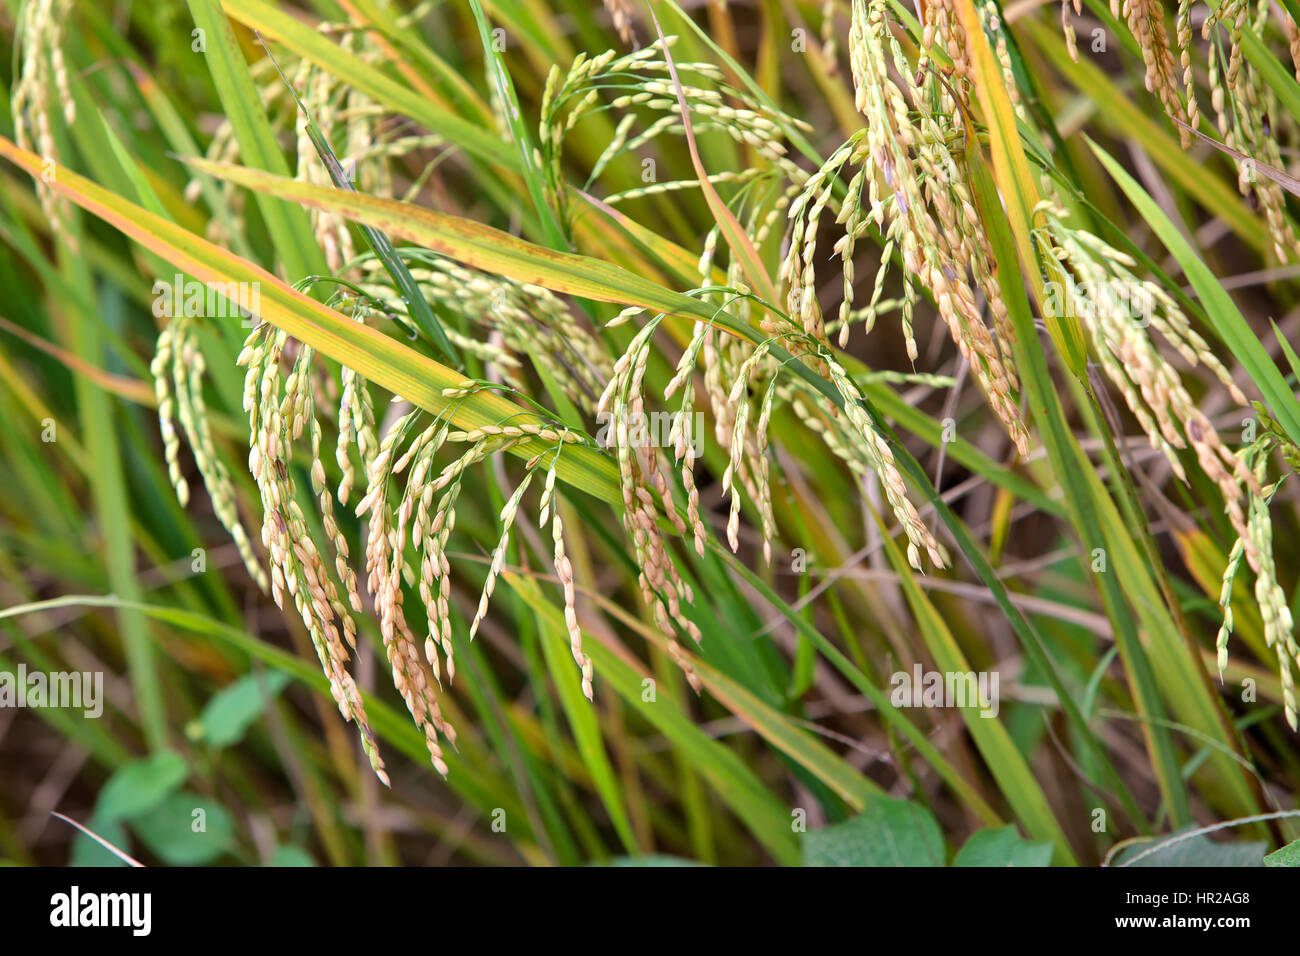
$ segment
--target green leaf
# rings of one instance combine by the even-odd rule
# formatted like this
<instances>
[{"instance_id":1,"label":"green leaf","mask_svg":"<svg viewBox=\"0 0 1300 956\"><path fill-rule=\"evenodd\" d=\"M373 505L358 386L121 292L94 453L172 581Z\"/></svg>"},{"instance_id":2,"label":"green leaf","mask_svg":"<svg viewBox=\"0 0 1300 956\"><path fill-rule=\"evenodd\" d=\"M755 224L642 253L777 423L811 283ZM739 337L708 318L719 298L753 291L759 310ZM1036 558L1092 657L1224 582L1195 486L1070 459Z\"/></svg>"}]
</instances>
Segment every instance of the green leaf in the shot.
<instances>
[{"instance_id":1,"label":"green leaf","mask_svg":"<svg viewBox=\"0 0 1300 956\"><path fill-rule=\"evenodd\" d=\"M987 763L1001 790L1025 827L1033 835L1051 840L1060 863L1073 865L1076 861L1048 799L1037 779L1001 720L987 715L977 704L960 707L960 714L967 729ZM974 673L943 617L916 581L914 572L893 540L887 537L883 539L886 554L898 577L904 595L912 611L922 638L941 671L958 674Z\"/></svg>"},{"instance_id":2,"label":"green leaf","mask_svg":"<svg viewBox=\"0 0 1300 956\"><path fill-rule=\"evenodd\" d=\"M152 852L170 865L196 865L209 863L226 853L233 842L233 822L229 813L220 805L208 799L189 792L179 792L169 796L148 812L135 817L131 822L131 828Z\"/></svg>"},{"instance_id":3,"label":"green leaf","mask_svg":"<svg viewBox=\"0 0 1300 956\"><path fill-rule=\"evenodd\" d=\"M873 795L862 813L851 820L824 829L808 832L802 840L804 866L943 866L947 854L939 825L929 810L908 801Z\"/></svg>"},{"instance_id":4,"label":"green leaf","mask_svg":"<svg viewBox=\"0 0 1300 956\"><path fill-rule=\"evenodd\" d=\"M790 815L771 791L740 757L696 726L688 715L662 695L651 701L643 699L645 673L641 668L601 642L598 634L584 632L584 652L592 658L600 683L609 685L646 720L673 742L778 863L790 865L798 862L798 849L790 828ZM535 582L506 570L502 577L524 600L537 609L537 613L553 622L556 626L543 634L543 639L564 640L563 616L557 608L545 602Z\"/></svg>"},{"instance_id":5,"label":"green leaf","mask_svg":"<svg viewBox=\"0 0 1300 956\"><path fill-rule=\"evenodd\" d=\"M70 865L76 867L128 867L126 862L86 834L78 832L73 842ZM124 850L128 847L129 841L128 834L120 823L92 818L86 827L117 848Z\"/></svg>"},{"instance_id":6,"label":"green leaf","mask_svg":"<svg viewBox=\"0 0 1300 956\"><path fill-rule=\"evenodd\" d=\"M1170 137L1168 125L1156 118L1126 89L1122 89L1088 56L1079 56L1077 63L1069 56L1058 24L1040 22L1032 17L1023 17L1017 23L1066 79L1096 102L1097 112L1116 133L1126 140L1131 139L1141 144L1171 186L1180 189L1221 220L1241 239L1262 253L1269 246L1268 235L1240 196L1219 177L1207 175L1205 167L1191 154L1181 149L1176 138ZM1126 38L1130 35L1125 31L1119 35ZM1104 0L1099 8L1105 10Z\"/></svg>"},{"instance_id":7,"label":"green leaf","mask_svg":"<svg viewBox=\"0 0 1300 956\"><path fill-rule=\"evenodd\" d=\"M362 224L361 230L373 251L391 276L407 310L408 316L456 368L463 366L459 354L448 338L439 320L389 239L383 232ZM311 142L336 188L346 191L357 191L343 169L327 138L286 77L281 73L305 119L305 128Z\"/></svg>"},{"instance_id":8,"label":"green leaf","mask_svg":"<svg viewBox=\"0 0 1300 956\"><path fill-rule=\"evenodd\" d=\"M635 306L667 314L683 314L723 325L725 316L714 307L684 294L666 288L631 271L604 260L542 247L473 220L436 212L414 204L302 182L251 168L189 157L186 162L198 170L244 187L314 208L329 211L452 258L469 267L587 299Z\"/></svg>"},{"instance_id":9,"label":"green leaf","mask_svg":"<svg viewBox=\"0 0 1300 956\"><path fill-rule=\"evenodd\" d=\"M518 153L527 188L542 226L547 243L554 248L563 248L567 245L564 235L546 198L542 173L538 166L537 158L540 154L535 151L515 89L501 51L493 38L491 26L479 0L468 0L477 25L488 74L496 91Z\"/></svg>"},{"instance_id":10,"label":"green leaf","mask_svg":"<svg viewBox=\"0 0 1300 956\"><path fill-rule=\"evenodd\" d=\"M163 751L155 755L128 763L115 772L104 785L96 803L95 819L101 822L112 822L135 817L155 807L184 782L190 771L181 756L173 751Z\"/></svg>"},{"instance_id":11,"label":"green leaf","mask_svg":"<svg viewBox=\"0 0 1300 956\"><path fill-rule=\"evenodd\" d=\"M329 696L329 682L317 664L252 636L242 627L235 627L200 613L178 608L124 601L115 595L66 595L46 601L14 606L0 610L0 620L60 607L80 606L136 609L148 617L203 637L214 638L279 670L284 671L322 695ZM425 738L404 711L400 713L378 698L363 694L371 724L377 734L412 759L423 762L427 757ZM486 813L499 805L512 811L518 806L501 793L486 794L496 789L497 781L452 749L444 755L452 769L447 785Z\"/></svg>"},{"instance_id":12,"label":"green leaf","mask_svg":"<svg viewBox=\"0 0 1300 956\"><path fill-rule=\"evenodd\" d=\"M953 867L1045 867L1051 864L1052 846L1048 843L1033 843L1023 840L1014 826L1007 826L1002 828L981 830L972 835L953 860Z\"/></svg>"},{"instance_id":13,"label":"green leaf","mask_svg":"<svg viewBox=\"0 0 1300 956\"><path fill-rule=\"evenodd\" d=\"M1039 342L1034 320L1023 290L1024 282L1011 233L993 182L977 151L970 151L973 189L998 267L997 275L1016 335L1014 345L1023 396L1044 443L1053 470L1060 479L1071 523L1081 543L1090 550L1100 542L1108 542L1122 573L1094 575L1135 693L1135 702L1143 718L1146 741L1161 792L1179 823L1190 822L1190 806L1170 733L1158 720L1164 717L1156 680L1133 618L1125 604L1125 594L1149 584L1144 566L1130 554L1135 551L1116 509L1071 432ZM1139 593L1138 614L1163 628L1167 615L1159 613L1164 609L1146 593Z\"/></svg>"},{"instance_id":14,"label":"green leaf","mask_svg":"<svg viewBox=\"0 0 1300 956\"><path fill-rule=\"evenodd\" d=\"M877 784L815 738L812 734L727 675L699 659L693 659L692 665L705 688L733 714L751 727L767 741L813 774L851 807L861 809L871 797L881 795Z\"/></svg>"},{"instance_id":15,"label":"green leaf","mask_svg":"<svg viewBox=\"0 0 1300 956\"><path fill-rule=\"evenodd\" d=\"M823 656L845 676L855 688L873 703L877 711L939 775L966 804L986 823L999 823L1003 820L958 770L933 744L922 730L908 719L902 710L891 705L888 693L876 685L842 652L803 617L795 612L760 576L727 551L719 549L720 558L780 612L801 637L811 642Z\"/></svg>"},{"instance_id":16,"label":"green leaf","mask_svg":"<svg viewBox=\"0 0 1300 956\"><path fill-rule=\"evenodd\" d=\"M276 141L276 135L263 110L257 88L231 27L215 0L189 0L189 7L197 27L206 33L204 55L220 100L227 113L244 163L281 175L289 175L289 167ZM299 206L267 196L259 196L257 201L281 262L291 280L326 271L325 259L316 241L308 213Z\"/></svg>"},{"instance_id":17,"label":"green leaf","mask_svg":"<svg viewBox=\"0 0 1300 956\"><path fill-rule=\"evenodd\" d=\"M519 160L514 151L493 132L433 104L415 91L392 79L288 13L260 0L224 0L221 6L227 15L260 32L265 38L279 43L325 70L348 86L413 119L429 130L439 133L471 154L512 170L518 170Z\"/></svg>"},{"instance_id":18,"label":"green leaf","mask_svg":"<svg viewBox=\"0 0 1300 956\"><path fill-rule=\"evenodd\" d=\"M219 285L231 282L259 290L261 318L382 387L435 414L445 413L454 426L470 429L512 421L539 421L537 416L493 392L477 392L463 399L444 399L442 389L463 385L465 377L376 330L346 317L295 290L265 270L63 168L52 187L201 282ZM609 503L621 503L616 467L610 458L585 445L570 445L556 467L559 479ZM0 155L39 177L42 160L0 136ZM532 251L537 248L474 222L441 217L460 224L474 238L498 237ZM512 446L511 453L526 458L553 447L539 439ZM648 283L669 299L711 315L711 311L693 299ZM324 193L374 202L372 198L330 189ZM541 250L541 254L582 262L597 261ZM622 301L609 285L594 283L595 289ZM603 264L635 282L648 285L628 272ZM294 181L268 177L273 182L294 185ZM230 167L240 173L256 172ZM235 302L247 308L251 302Z\"/></svg>"},{"instance_id":19,"label":"green leaf","mask_svg":"<svg viewBox=\"0 0 1300 956\"><path fill-rule=\"evenodd\" d=\"M972 81L987 124L993 172L1024 272L1038 304L1043 303L1043 284L1032 239L1033 217L1040 198L1035 178L1031 173L1000 63L993 54L973 0L958 0L956 10L965 30L973 62ZM1082 376L1087 362L1087 346L1080 322L1073 316L1059 316L1039 307L1044 323L1062 359L1073 374ZM978 145L972 117L963 109L964 120L967 126L966 147L968 164L978 162Z\"/></svg>"},{"instance_id":20,"label":"green leaf","mask_svg":"<svg viewBox=\"0 0 1300 956\"><path fill-rule=\"evenodd\" d=\"M638 844L629 819L615 771L607 755L596 711L584 697L580 685L580 675L570 655L564 651L568 636L564 627L550 616L538 612L537 619L543 634L541 644L547 667L551 674L566 717L572 730L578 750L625 849L632 853L637 852Z\"/></svg>"},{"instance_id":21,"label":"green leaf","mask_svg":"<svg viewBox=\"0 0 1300 956\"><path fill-rule=\"evenodd\" d=\"M198 735L213 747L227 747L242 740L249 727L260 717L266 706L290 681L290 676L277 670L264 674L251 673L237 680L214 695L208 702L197 721Z\"/></svg>"},{"instance_id":22,"label":"green leaf","mask_svg":"<svg viewBox=\"0 0 1300 956\"><path fill-rule=\"evenodd\" d=\"M315 867L316 863L313 857L305 850L295 845L283 844L277 847L268 866L276 867Z\"/></svg>"},{"instance_id":23,"label":"green leaf","mask_svg":"<svg viewBox=\"0 0 1300 956\"><path fill-rule=\"evenodd\" d=\"M1294 118L1300 120L1300 88L1291 69L1283 66L1254 29L1249 26L1240 31L1241 44L1247 59L1255 66L1269 91L1276 96ZM1223 0L1210 0L1209 5L1217 12Z\"/></svg>"},{"instance_id":24,"label":"green leaf","mask_svg":"<svg viewBox=\"0 0 1300 956\"><path fill-rule=\"evenodd\" d=\"M1300 380L1300 358L1290 343L1284 336L1275 321L1269 320L1279 346L1287 358L1293 374Z\"/></svg>"},{"instance_id":25,"label":"green leaf","mask_svg":"<svg viewBox=\"0 0 1300 956\"><path fill-rule=\"evenodd\" d=\"M1215 843L1202 833L1188 838L1176 833L1155 842L1127 847L1113 860L1113 865L1139 867L1261 867L1268 844L1262 841L1250 842Z\"/></svg>"},{"instance_id":26,"label":"green leaf","mask_svg":"<svg viewBox=\"0 0 1300 956\"><path fill-rule=\"evenodd\" d=\"M1300 840L1297 840L1265 856L1263 862L1265 867L1300 867Z\"/></svg>"},{"instance_id":27,"label":"green leaf","mask_svg":"<svg viewBox=\"0 0 1300 956\"><path fill-rule=\"evenodd\" d=\"M690 112L669 46L665 40L652 7L646 9L662 43L662 54L668 67L675 93L691 160L703 194L718 226L728 245L734 258L740 265L746 278L763 301L773 308L779 301L779 293L762 262L758 251L745 230L711 184L699 154L690 116Z\"/></svg>"}]
</instances>

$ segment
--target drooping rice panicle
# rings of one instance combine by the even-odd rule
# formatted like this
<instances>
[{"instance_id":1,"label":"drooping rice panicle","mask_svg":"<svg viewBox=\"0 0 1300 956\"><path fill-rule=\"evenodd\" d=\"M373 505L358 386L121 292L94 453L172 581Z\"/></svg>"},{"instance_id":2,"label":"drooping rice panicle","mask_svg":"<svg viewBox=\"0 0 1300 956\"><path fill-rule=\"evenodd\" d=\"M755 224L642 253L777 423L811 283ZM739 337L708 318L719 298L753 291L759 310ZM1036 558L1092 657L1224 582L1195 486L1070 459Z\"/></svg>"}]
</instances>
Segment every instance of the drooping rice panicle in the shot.
<instances>
[{"instance_id":1,"label":"drooping rice panicle","mask_svg":"<svg viewBox=\"0 0 1300 956\"><path fill-rule=\"evenodd\" d=\"M264 511L262 541L271 558L271 594L281 608L286 590L291 596L315 648L341 715L357 724L364 749L377 776L387 784L388 780L357 686L346 667L350 655L340 634L340 624L348 644L355 646L355 624L339 599L332 579L309 532L296 493L291 470L291 445L301 434L312 412L308 377L311 358L311 349L300 349L299 360L286 380L279 369L289 340L285 332L263 326L253 331L240 358L247 367L243 405L249 416L250 436L249 469L257 484Z\"/></svg>"},{"instance_id":2,"label":"drooping rice panicle","mask_svg":"<svg viewBox=\"0 0 1300 956\"><path fill-rule=\"evenodd\" d=\"M1181 76L1176 66L1166 29L1164 6L1159 0L1110 0L1110 13L1117 18L1122 17L1138 45L1145 67L1144 82L1147 90L1158 97L1169 116L1186 124L1189 119L1187 108L1179 89ZM1192 140L1186 130L1179 127L1180 144L1186 149Z\"/></svg>"},{"instance_id":3,"label":"drooping rice panicle","mask_svg":"<svg viewBox=\"0 0 1300 956\"><path fill-rule=\"evenodd\" d=\"M856 238L872 225L884 232L890 251L901 254L907 293L902 316L909 356L915 361L918 352L911 328L913 282L931 290L951 337L1020 453L1027 454L1027 433L1015 399L1017 384L1012 360L1012 332L994 275L991 247L961 225L978 219L957 157L948 144L969 134L951 97L954 88L927 66L924 51L919 70L909 67L893 33L885 7L854 0L850 37L856 105L866 118L865 128L852 136L815 172L791 206L789 252L781 267L790 315L813 338L824 341L824 328L815 297L817 234L821 210L831 199L835 178L847 166L862 167L851 180L837 220L847 228L835 251L841 255L846 293L838 320L841 342L845 342L855 276L852 255ZM943 40L961 68L961 34L955 18L941 5L927 5L927 38ZM975 300L979 292L987 299L995 328L990 331ZM947 105L945 113L930 108L936 100ZM878 272L873 302L879 295L882 277ZM881 183L892 193L882 196Z\"/></svg>"},{"instance_id":4,"label":"drooping rice panicle","mask_svg":"<svg viewBox=\"0 0 1300 956\"><path fill-rule=\"evenodd\" d=\"M159 334L151 367L159 406L159 420L169 478L183 508L190 501L190 488L180 469L177 421L185 436L216 516L230 535L249 574L263 591L269 586L269 580L239 515L235 488L228 469L217 450L203 397L203 386L206 364L195 334L195 321L177 316Z\"/></svg>"},{"instance_id":5,"label":"drooping rice panicle","mask_svg":"<svg viewBox=\"0 0 1300 956\"><path fill-rule=\"evenodd\" d=\"M1279 451L1284 461L1293 468L1300 463L1300 451L1258 404L1255 409L1263 433L1238 454L1257 482L1257 489L1246 489L1248 518L1246 533L1234 542L1223 574L1219 602L1223 612L1223 620L1216 637L1217 664L1221 679L1228 662L1228 642L1234 628L1232 597L1242 558L1252 551L1256 558L1251 564L1256 576L1254 595L1263 623L1265 643L1276 654L1286 720L1293 731L1300 730L1292 666L1300 664L1300 647L1295 638L1293 618L1285 591L1279 583L1274 555L1273 526L1269 505L1286 476L1267 484L1267 468L1271 452Z\"/></svg>"},{"instance_id":6,"label":"drooping rice panicle","mask_svg":"<svg viewBox=\"0 0 1300 956\"><path fill-rule=\"evenodd\" d=\"M369 475L367 493L358 507L357 515L369 515L366 558L367 588L372 596L393 681L417 725L422 728L432 765L445 777L447 768L438 739L440 735L454 744L455 732L442 716L431 681L426 676L418 642L407 622L402 601L403 573L406 568L404 535L388 496L388 486L400 460L395 458L399 445L419 413L412 412L396 420L384 435ZM426 430L416 439L420 444L433 438ZM449 678L452 671L449 656L448 663Z\"/></svg>"},{"instance_id":7,"label":"drooping rice panicle","mask_svg":"<svg viewBox=\"0 0 1300 956\"><path fill-rule=\"evenodd\" d=\"M77 253L77 240L65 225L70 214L68 204L49 184L58 174L59 154L52 122L53 100L62 106L60 113L66 126L71 126L76 120L75 101L71 94L62 46L62 32L72 13L72 0L28 0L21 8L21 27L22 49L15 49L15 62L21 67L13 88L9 114L13 117L15 142L22 148L36 152L43 160L42 176L36 179L36 192L54 238L66 243L70 252Z\"/></svg>"},{"instance_id":8,"label":"drooping rice panicle","mask_svg":"<svg viewBox=\"0 0 1300 956\"><path fill-rule=\"evenodd\" d=\"M565 550L562 521L557 508L552 515L551 522L554 547L554 567L563 591L565 624L569 636L571 653L581 673L582 691L588 700L594 700L593 680L594 667L589 656L583 653L581 631L576 614L576 594L572 567Z\"/></svg>"},{"instance_id":9,"label":"drooping rice panicle","mask_svg":"<svg viewBox=\"0 0 1300 956\"><path fill-rule=\"evenodd\" d=\"M1081 322L1103 369L1118 389L1154 447L1162 451L1177 476L1187 479L1176 452L1190 446L1206 476L1221 489L1229 519L1246 545L1246 558L1256 570L1259 558L1247 532L1247 516L1241 488L1257 495L1260 485L1249 467L1225 445L1172 366L1161 357L1145 327L1155 328L1190 364L1207 366L1242 406L1246 400L1218 358L1195 332L1177 304L1154 284L1139 281L1126 267L1132 261L1091 234L1068 228L1061 215L1046 204L1038 209L1047 222L1052 252L1089 291L1080 295L1074 289L1052 290L1058 302L1048 308L1072 309Z\"/></svg>"},{"instance_id":10,"label":"drooping rice panicle","mask_svg":"<svg viewBox=\"0 0 1300 956\"><path fill-rule=\"evenodd\" d=\"M503 568L510 529L514 521L523 496L532 480L533 472L529 471L503 506L499 519L501 526L501 537L491 556L491 561L478 607L470 628L470 638L473 639L488 609L488 604L494 589L496 580Z\"/></svg>"}]
</instances>

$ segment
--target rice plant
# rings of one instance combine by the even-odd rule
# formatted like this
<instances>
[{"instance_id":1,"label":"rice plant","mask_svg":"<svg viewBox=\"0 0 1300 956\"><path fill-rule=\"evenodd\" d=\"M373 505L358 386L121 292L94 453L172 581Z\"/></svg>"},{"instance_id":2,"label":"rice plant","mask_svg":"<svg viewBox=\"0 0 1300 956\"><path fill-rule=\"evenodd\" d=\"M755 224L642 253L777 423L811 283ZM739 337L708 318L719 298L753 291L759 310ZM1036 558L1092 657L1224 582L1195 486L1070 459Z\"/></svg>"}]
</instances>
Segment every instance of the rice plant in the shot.
<instances>
[{"instance_id":1,"label":"rice plant","mask_svg":"<svg viewBox=\"0 0 1300 956\"><path fill-rule=\"evenodd\" d=\"M20 769L0 789L0 856L23 863L118 862L104 844L151 863L488 865L682 861L722 864L1080 865L1297 859L1297 533L1300 222L1300 8L1282 3L1064 0L1059 10L994 0L655 3L497 0L173 0L152 4L4 0L8 107L0 117L0 428L7 493L0 504L0 755Z\"/></svg>"}]
</instances>

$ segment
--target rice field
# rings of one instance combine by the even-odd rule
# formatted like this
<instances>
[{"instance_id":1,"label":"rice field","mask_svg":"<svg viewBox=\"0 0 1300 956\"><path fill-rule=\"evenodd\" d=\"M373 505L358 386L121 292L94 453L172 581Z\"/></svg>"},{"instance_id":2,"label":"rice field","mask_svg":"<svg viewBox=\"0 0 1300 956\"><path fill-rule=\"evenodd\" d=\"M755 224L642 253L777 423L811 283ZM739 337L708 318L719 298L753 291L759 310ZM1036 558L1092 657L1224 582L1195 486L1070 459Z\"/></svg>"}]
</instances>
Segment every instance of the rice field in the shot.
<instances>
[{"instance_id":1,"label":"rice field","mask_svg":"<svg viewBox=\"0 0 1300 956\"><path fill-rule=\"evenodd\" d=\"M1300 4L1279 2L900 0L157 0L1 0L0 12L0 516L0 861L23 865L1298 866L1300 758L1296 699L1300 440Z\"/></svg>"}]
</instances>

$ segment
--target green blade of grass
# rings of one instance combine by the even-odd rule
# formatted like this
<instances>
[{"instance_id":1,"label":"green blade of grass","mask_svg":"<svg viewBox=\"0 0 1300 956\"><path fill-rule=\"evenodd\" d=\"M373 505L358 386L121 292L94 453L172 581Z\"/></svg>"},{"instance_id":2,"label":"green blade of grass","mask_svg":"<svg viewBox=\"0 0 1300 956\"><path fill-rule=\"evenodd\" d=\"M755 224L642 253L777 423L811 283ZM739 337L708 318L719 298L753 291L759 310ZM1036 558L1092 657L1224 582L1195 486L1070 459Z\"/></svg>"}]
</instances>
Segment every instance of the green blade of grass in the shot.
<instances>
[{"instance_id":1,"label":"green blade of grass","mask_svg":"<svg viewBox=\"0 0 1300 956\"><path fill-rule=\"evenodd\" d=\"M690 112L672 56L652 7L646 7L662 45L662 51L673 84L692 165L709 208L732 253L740 263L743 273L761 300L774 307L779 300L778 292L749 236L734 215L714 189L701 160L690 118Z\"/></svg>"},{"instance_id":2,"label":"green blade of grass","mask_svg":"<svg viewBox=\"0 0 1300 956\"><path fill-rule=\"evenodd\" d=\"M723 323L726 315L689 296L665 288L610 263L590 257L547 249L475 221L439 213L407 203L305 183L251 169L194 158L187 160L195 168L233 183L354 219L478 269L591 300L633 305L664 314L682 314Z\"/></svg>"},{"instance_id":3,"label":"green blade of grass","mask_svg":"<svg viewBox=\"0 0 1300 956\"><path fill-rule=\"evenodd\" d=\"M765 581L732 555L719 551L720 556L790 623L800 635L807 638L818 650L861 693L871 701L882 718L896 730L982 820L987 826L996 826L1005 822L961 773L929 740L924 732L891 704L889 694L876 685L845 655L803 617L793 610Z\"/></svg>"},{"instance_id":4,"label":"green blade of grass","mask_svg":"<svg viewBox=\"0 0 1300 956\"><path fill-rule=\"evenodd\" d=\"M833 753L795 723L792 718L778 710L741 682L708 663L700 655L685 651L685 656L706 690L732 713L775 747L807 770L854 810L861 811L869 796L884 794L880 787ZM667 639L653 627L639 622L630 614L596 595L591 598L607 609L609 613L667 652ZM707 636L698 647L702 651L710 643Z\"/></svg>"},{"instance_id":5,"label":"green blade of grass","mask_svg":"<svg viewBox=\"0 0 1300 956\"><path fill-rule=\"evenodd\" d=\"M1024 291L1017 251L992 178L977 152L968 151L974 195L998 265L997 275L1016 335L1015 348L1022 389L1033 419L1042 434L1053 470L1064 488L1072 522L1084 548L1090 550L1107 542L1097 518L1098 511L1113 513L1115 507L1103 490L1089 486L1083 477L1090 466L1070 432L1051 379ZM1150 665L1114 575L1104 573L1096 576L1108 617L1112 623L1139 710L1145 716L1164 716ZM1179 821L1190 820L1190 806L1169 731L1149 721L1143 724L1148 748L1162 793Z\"/></svg>"},{"instance_id":6,"label":"green blade of grass","mask_svg":"<svg viewBox=\"0 0 1300 956\"><path fill-rule=\"evenodd\" d=\"M964 723L1017 818L1031 836L1052 843L1054 860L1059 864L1076 865L1077 860L1040 786L1000 720L981 712L979 703L969 703L960 710ZM914 572L893 540L887 536L883 539L890 562L898 576L909 605L912 609L920 632L940 671L955 674L973 672L942 617L916 582Z\"/></svg>"},{"instance_id":7,"label":"green blade of grass","mask_svg":"<svg viewBox=\"0 0 1300 956\"><path fill-rule=\"evenodd\" d=\"M524 120L519 100L502 55L492 37L490 24L479 0L468 0L477 26L483 53L489 74L503 108L519 158L519 163L535 210L542 225L543 234L548 245L555 249L568 248L566 240L545 193L542 173L536 162L537 155L528 128Z\"/></svg>"},{"instance_id":8,"label":"green blade of grass","mask_svg":"<svg viewBox=\"0 0 1300 956\"><path fill-rule=\"evenodd\" d=\"M360 227L369 244L393 280L407 309L409 317L455 367L462 367L459 355L447 336L442 325L412 277L404 262L396 253L387 234L363 223ZM275 62L275 67L305 118L305 127L311 142L337 190L357 191L344 171L328 141L312 115Z\"/></svg>"},{"instance_id":9,"label":"green blade of grass","mask_svg":"<svg viewBox=\"0 0 1300 956\"><path fill-rule=\"evenodd\" d=\"M348 85L416 121L431 131L442 135L475 156L512 171L519 171L519 159L512 149L492 132L449 111L441 109L337 45L290 15L261 0L223 0L222 8L228 15L315 64Z\"/></svg>"},{"instance_id":10,"label":"green blade of grass","mask_svg":"<svg viewBox=\"0 0 1300 956\"><path fill-rule=\"evenodd\" d=\"M574 675L573 662L565 650L568 639L567 630L549 614L544 613L541 606L534 606L534 612L542 632L540 643L546 663L579 752L592 778L592 782L604 805L626 851L635 854L641 850L631 825L614 772L604 748L601 729L592 706L584 697Z\"/></svg>"},{"instance_id":11,"label":"green blade of grass","mask_svg":"<svg viewBox=\"0 0 1300 956\"><path fill-rule=\"evenodd\" d=\"M351 320L289 287L266 271L181 228L130 203L70 171L62 170L53 188L200 281L219 287L234 281L242 288L259 288L262 318L394 393L437 415L447 411L453 423L467 430L508 421L539 421L536 415L490 391L477 392L462 399L445 399L441 390L463 385L464 377L375 330ZM572 445L560 459L556 473L563 481L615 505L622 501L615 467L607 457L584 445ZM39 176L41 159L0 136L0 156ZM524 459L552 448L537 439L510 449ZM234 302L248 309L252 302Z\"/></svg>"},{"instance_id":12,"label":"green blade of grass","mask_svg":"<svg viewBox=\"0 0 1300 956\"><path fill-rule=\"evenodd\" d=\"M647 676L588 632L583 643L584 650L593 660L597 673L642 716L682 750L723 801L727 803L746 824L755 837L778 862L789 865L798 861L799 852L792 825L792 816L735 753L723 747L693 724L690 719L661 694L652 703L643 700L643 683ZM560 611L542 599L534 582L508 571L501 577L541 613L551 618L555 626L551 639L568 644Z\"/></svg>"},{"instance_id":13,"label":"green blade of grass","mask_svg":"<svg viewBox=\"0 0 1300 956\"><path fill-rule=\"evenodd\" d=\"M330 700L329 682L316 664L250 635L243 630L194 611L124 599L114 595L68 595L62 597L0 609L0 620L46 611L76 607L107 608L130 611L193 633L225 642L310 687L326 700ZM362 693L367 714L375 732L403 754L422 765L429 759L424 734L401 712L370 694ZM485 776L453 749L449 749L444 756L451 769L446 782L487 814L495 808L502 794L499 782ZM511 803L504 808L523 819L524 814L517 804ZM365 761L358 748L358 763Z\"/></svg>"},{"instance_id":14,"label":"green blade of grass","mask_svg":"<svg viewBox=\"0 0 1300 956\"><path fill-rule=\"evenodd\" d=\"M1025 155L1015 114L1004 84L1000 64L995 60L972 0L956 0L957 12L967 36L974 62L973 84L987 122L993 172L1024 272L1037 303L1044 302L1042 275L1031 238L1033 214L1041 197ZM1072 315L1056 315L1057 310L1040 310L1051 338L1068 369L1077 377L1083 374L1087 360L1087 347L1080 321ZM966 115L966 150L969 161L978 148L973 121Z\"/></svg>"},{"instance_id":15,"label":"green blade of grass","mask_svg":"<svg viewBox=\"0 0 1300 956\"><path fill-rule=\"evenodd\" d=\"M244 163L280 175L289 176L289 167L276 142L274 133L261 106L261 100L230 26L218 7L216 0L187 0L196 26L205 33L204 54L221 102L225 105ZM327 271L324 256L315 240L309 217L301 207L269 196L260 196L258 202L282 265L291 281L313 274L322 274Z\"/></svg>"}]
</instances>

